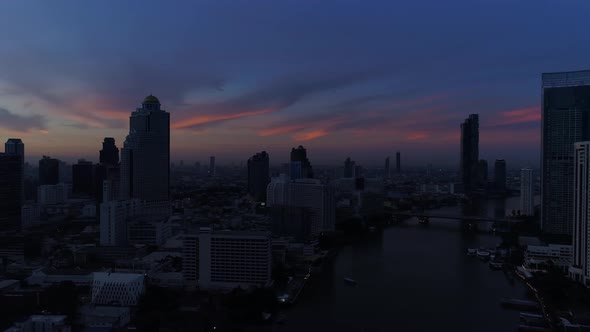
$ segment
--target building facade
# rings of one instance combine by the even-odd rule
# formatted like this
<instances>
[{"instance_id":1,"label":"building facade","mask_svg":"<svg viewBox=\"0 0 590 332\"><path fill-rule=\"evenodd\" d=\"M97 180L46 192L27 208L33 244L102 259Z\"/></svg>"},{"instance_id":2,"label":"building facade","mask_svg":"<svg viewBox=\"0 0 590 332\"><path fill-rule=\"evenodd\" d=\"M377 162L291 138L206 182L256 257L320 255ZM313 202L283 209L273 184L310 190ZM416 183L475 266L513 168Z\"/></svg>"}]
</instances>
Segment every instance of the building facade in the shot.
<instances>
[{"instance_id":1,"label":"building facade","mask_svg":"<svg viewBox=\"0 0 590 332\"><path fill-rule=\"evenodd\" d=\"M522 215L533 216L534 214L534 186L533 169L523 168L520 173L520 210Z\"/></svg>"},{"instance_id":2,"label":"building facade","mask_svg":"<svg viewBox=\"0 0 590 332\"><path fill-rule=\"evenodd\" d=\"M0 153L0 232L6 231L11 232L19 230L21 222L21 209L23 202L23 182L22 178L23 174L22 167L23 167L22 156L17 154L5 153Z\"/></svg>"},{"instance_id":3,"label":"building facade","mask_svg":"<svg viewBox=\"0 0 590 332\"><path fill-rule=\"evenodd\" d=\"M478 177L479 147L479 118L478 114L470 114L468 118L460 125L461 132L460 145L460 174L465 194L470 194L475 190Z\"/></svg>"},{"instance_id":4,"label":"building facade","mask_svg":"<svg viewBox=\"0 0 590 332\"><path fill-rule=\"evenodd\" d=\"M506 191L506 164L505 160L501 159L496 159L494 165L494 188L497 193L505 193Z\"/></svg>"},{"instance_id":5,"label":"building facade","mask_svg":"<svg viewBox=\"0 0 590 332\"><path fill-rule=\"evenodd\" d=\"M59 171L60 167L59 168L60 161L56 159L47 156L43 156L41 160L39 160L39 185L54 185L59 183L60 175Z\"/></svg>"},{"instance_id":6,"label":"building facade","mask_svg":"<svg viewBox=\"0 0 590 332\"><path fill-rule=\"evenodd\" d=\"M355 177L355 173L356 169L355 162L348 157L345 161L344 164L344 173L343 177L346 178L351 178Z\"/></svg>"},{"instance_id":7,"label":"building facade","mask_svg":"<svg viewBox=\"0 0 590 332\"><path fill-rule=\"evenodd\" d=\"M290 162L301 162L301 178L313 178L314 176L312 167L310 162L307 156L307 152L305 148L301 145L296 148L292 148L290 156Z\"/></svg>"},{"instance_id":8,"label":"building facade","mask_svg":"<svg viewBox=\"0 0 590 332\"><path fill-rule=\"evenodd\" d=\"M115 166L119 164L119 150L115 143L115 139L111 137L105 137L102 144L102 148L99 152L99 163L108 165Z\"/></svg>"},{"instance_id":9,"label":"building facade","mask_svg":"<svg viewBox=\"0 0 590 332\"><path fill-rule=\"evenodd\" d=\"M401 152L396 152L396 173L401 173Z\"/></svg>"},{"instance_id":10,"label":"building facade","mask_svg":"<svg viewBox=\"0 0 590 332\"><path fill-rule=\"evenodd\" d=\"M69 186L63 183L52 185L42 185L38 187L37 193L38 205L51 205L55 204L64 203L68 198Z\"/></svg>"},{"instance_id":11,"label":"building facade","mask_svg":"<svg viewBox=\"0 0 590 332\"><path fill-rule=\"evenodd\" d=\"M72 165L72 194L78 196L92 196L94 191L94 182L93 178L94 172L94 166L92 162L80 159L77 164Z\"/></svg>"},{"instance_id":12,"label":"building facade","mask_svg":"<svg viewBox=\"0 0 590 332\"><path fill-rule=\"evenodd\" d=\"M121 152L121 199L135 198L147 201L169 201L170 167L170 114L162 109L159 100L155 97L150 95L143 100L142 107L133 112L130 117L130 129Z\"/></svg>"},{"instance_id":13,"label":"building facade","mask_svg":"<svg viewBox=\"0 0 590 332\"><path fill-rule=\"evenodd\" d=\"M91 301L95 304L127 306L134 306L138 304L140 297L144 291L144 274L118 273L95 272L93 273L92 294Z\"/></svg>"},{"instance_id":14,"label":"building facade","mask_svg":"<svg viewBox=\"0 0 590 332\"><path fill-rule=\"evenodd\" d=\"M258 202L266 202L266 194L267 186L270 182L269 161L269 155L265 150L249 158L247 163L248 173L248 182L247 189L249 194Z\"/></svg>"},{"instance_id":15,"label":"building facade","mask_svg":"<svg viewBox=\"0 0 590 332\"><path fill-rule=\"evenodd\" d=\"M575 144L574 167L573 208L573 235L572 239L573 249L573 258L572 265L569 271L571 278L590 287L590 257L589 253L590 247L589 226L590 193L589 189L590 165L590 140L583 142L579 142Z\"/></svg>"},{"instance_id":16,"label":"building facade","mask_svg":"<svg viewBox=\"0 0 590 332\"><path fill-rule=\"evenodd\" d=\"M541 180L542 202L541 207L541 227L544 233L571 236L574 217L573 213L574 159L574 143L590 140L590 71L547 73L542 75L542 147Z\"/></svg>"}]
</instances>

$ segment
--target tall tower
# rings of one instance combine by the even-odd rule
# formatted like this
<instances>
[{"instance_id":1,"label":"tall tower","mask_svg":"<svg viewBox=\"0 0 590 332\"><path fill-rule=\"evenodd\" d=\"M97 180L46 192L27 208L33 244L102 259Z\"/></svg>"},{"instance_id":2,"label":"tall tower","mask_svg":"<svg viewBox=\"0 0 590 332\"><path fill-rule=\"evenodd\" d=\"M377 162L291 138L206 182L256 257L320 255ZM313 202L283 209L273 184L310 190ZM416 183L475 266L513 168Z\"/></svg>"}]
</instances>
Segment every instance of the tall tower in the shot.
<instances>
[{"instance_id":1,"label":"tall tower","mask_svg":"<svg viewBox=\"0 0 590 332\"><path fill-rule=\"evenodd\" d=\"M390 179L390 160L389 155L385 160L384 174L384 178L388 179L389 177Z\"/></svg>"},{"instance_id":2,"label":"tall tower","mask_svg":"<svg viewBox=\"0 0 590 332\"><path fill-rule=\"evenodd\" d=\"M504 193L506 189L506 164L505 160L501 159L497 159L495 162L494 167L494 186L496 191L500 193Z\"/></svg>"},{"instance_id":3,"label":"tall tower","mask_svg":"<svg viewBox=\"0 0 590 332\"><path fill-rule=\"evenodd\" d=\"M159 100L154 96L150 95L143 100L142 107L133 112L130 117L130 129L121 152L121 199L135 198L146 201L159 202L169 201L170 152L170 114L162 109Z\"/></svg>"},{"instance_id":4,"label":"tall tower","mask_svg":"<svg viewBox=\"0 0 590 332\"><path fill-rule=\"evenodd\" d=\"M520 210L522 215L526 215L530 216L534 215L534 188L533 169L523 168L520 174Z\"/></svg>"},{"instance_id":5,"label":"tall tower","mask_svg":"<svg viewBox=\"0 0 590 332\"><path fill-rule=\"evenodd\" d=\"M59 171L60 167L59 168L60 161L57 159L51 158L47 156L43 156L41 160L39 160L39 185L53 185L58 184L60 177Z\"/></svg>"},{"instance_id":6,"label":"tall tower","mask_svg":"<svg viewBox=\"0 0 590 332\"><path fill-rule=\"evenodd\" d=\"M267 186L270 182L269 161L269 155L265 150L249 158L247 163L248 171L248 193L258 202L266 202L266 194Z\"/></svg>"},{"instance_id":7,"label":"tall tower","mask_svg":"<svg viewBox=\"0 0 590 332\"><path fill-rule=\"evenodd\" d=\"M590 70L587 71L548 73L542 75L543 98L542 103L542 139L541 184L542 195L541 226L544 233L572 236L573 215L574 155L574 143L590 140Z\"/></svg>"},{"instance_id":8,"label":"tall tower","mask_svg":"<svg viewBox=\"0 0 590 332\"><path fill-rule=\"evenodd\" d=\"M344 165L344 178L354 178L355 176L355 162L349 157L345 160Z\"/></svg>"},{"instance_id":9,"label":"tall tower","mask_svg":"<svg viewBox=\"0 0 590 332\"><path fill-rule=\"evenodd\" d=\"M400 152L396 152L396 173L401 173L401 154Z\"/></svg>"},{"instance_id":10,"label":"tall tower","mask_svg":"<svg viewBox=\"0 0 590 332\"><path fill-rule=\"evenodd\" d=\"M291 162L301 162L301 178L313 178L313 172L311 164L307 156L306 149L301 145L297 148L292 148L290 159Z\"/></svg>"},{"instance_id":11,"label":"tall tower","mask_svg":"<svg viewBox=\"0 0 590 332\"><path fill-rule=\"evenodd\" d=\"M479 118L478 114L470 114L468 118L461 124L460 129L461 127L460 170L461 178L464 188L465 194L470 194L475 188L478 176L479 146Z\"/></svg>"},{"instance_id":12,"label":"tall tower","mask_svg":"<svg viewBox=\"0 0 590 332\"><path fill-rule=\"evenodd\" d=\"M21 180L21 200L23 203L25 199L24 180L25 178L24 173L25 165L24 167L25 159L25 153L24 148L25 150L24 144L21 139L15 138L9 138L5 144L5 153L8 154L17 155L21 157L21 163L22 161L20 178Z\"/></svg>"},{"instance_id":13,"label":"tall tower","mask_svg":"<svg viewBox=\"0 0 590 332\"><path fill-rule=\"evenodd\" d=\"M18 154L8 153L0 153L0 232L9 231L7 232L19 231L21 222L21 209L23 201L23 167L22 156Z\"/></svg>"},{"instance_id":14,"label":"tall tower","mask_svg":"<svg viewBox=\"0 0 590 332\"><path fill-rule=\"evenodd\" d=\"M573 265L570 271L572 278L587 285L590 281L590 266L588 262L590 246L588 232L590 224L588 224L590 216L589 212L590 194L589 190L590 162L590 141L575 143L574 167L572 167L574 172L574 186L572 191L574 200L573 213L573 236L572 240L573 248Z\"/></svg>"},{"instance_id":15,"label":"tall tower","mask_svg":"<svg viewBox=\"0 0 590 332\"><path fill-rule=\"evenodd\" d=\"M115 143L115 139L111 137L105 137L102 145L102 149L99 153L99 163L114 166L119 163L119 150Z\"/></svg>"}]
</instances>

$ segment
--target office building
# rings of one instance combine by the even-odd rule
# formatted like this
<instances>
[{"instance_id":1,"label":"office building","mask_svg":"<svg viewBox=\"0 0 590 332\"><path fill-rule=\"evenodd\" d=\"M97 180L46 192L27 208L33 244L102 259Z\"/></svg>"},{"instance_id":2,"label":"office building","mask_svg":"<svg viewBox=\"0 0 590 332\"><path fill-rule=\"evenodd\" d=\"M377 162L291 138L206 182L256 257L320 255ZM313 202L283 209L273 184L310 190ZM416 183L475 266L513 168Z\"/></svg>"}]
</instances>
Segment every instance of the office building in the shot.
<instances>
[{"instance_id":1,"label":"office building","mask_svg":"<svg viewBox=\"0 0 590 332\"><path fill-rule=\"evenodd\" d=\"M505 193L506 191L506 164L505 160L501 159L497 159L494 164L494 187L496 192L499 193Z\"/></svg>"},{"instance_id":2,"label":"office building","mask_svg":"<svg viewBox=\"0 0 590 332\"><path fill-rule=\"evenodd\" d=\"M488 168L488 164L487 160L479 160L478 165L478 183L477 185L479 189L486 189L488 181L488 176L489 172Z\"/></svg>"},{"instance_id":3,"label":"office building","mask_svg":"<svg viewBox=\"0 0 590 332\"><path fill-rule=\"evenodd\" d=\"M574 185L572 189L573 195L573 235L572 239L573 249L573 257L572 266L569 271L570 277L575 280L584 284L590 287L590 238L589 234L590 224L590 212L589 214L590 205L590 141L575 143L574 165L572 166L574 173Z\"/></svg>"},{"instance_id":4,"label":"office building","mask_svg":"<svg viewBox=\"0 0 590 332\"><path fill-rule=\"evenodd\" d=\"M542 103L542 140L541 185L542 194L541 215L541 226L544 233L571 236L572 232L573 216L574 152L574 143L590 140L590 128L588 124L590 116L590 71L578 71L575 72L546 73L542 75L543 98Z\"/></svg>"},{"instance_id":5,"label":"office building","mask_svg":"<svg viewBox=\"0 0 590 332\"><path fill-rule=\"evenodd\" d=\"M39 185L55 185L59 183L60 176L59 169L60 161L56 159L47 156L43 156L41 160L39 160Z\"/></svg>"},{"instance_id":6,"label":"office building","mask_svg":"<svg viewBox=\"0 0 590 332\"><path fill-rule=\"evenodd\" d=\"M22 205L21 210L21 229L26 229L38 224L39 224L40 220L40 208L38 204L34 203L28 203Z\"/></svg>"},{"instance_id":7,"label":"office building","mask_svg":"<svg viewBox=\"0 0 590 332\"><path fill-rule=\"evenodd\" d=\"M119 161L119 150L115 143L115 139L111 137L105 137L102 144L102 148L99 152L99 160L100 164L104 164L114 166L118 165Z\"/></svg>"},{"instance_id":8,"label":"office building","mask_svg":"<svg viewBox=\"0 0 590 332\"><path fill-rule=\"evenodd\" d=\"M271 279L271 237L269 233L263 232L213 231L209 228L202 227L197 234L188 234L183 237L183 274L186 284L193 287L198 285L202 289L230 289L239 287L244 288L269 286Z\"/></svg>"},{"instance_id":9,"label":"office building","mask_svg":"<svg viewBox=\"0 0 590 332\"><path fill-rule=\"evenodd\" d=\"M468 118L460 125L461 132L460 145L460 176L465 194L470 194L475 190L479 172L478 170L479 158L479 118L478 114L470 114Z\"/></svg>"},{"instance_id":10,"label":"office building","mask_svg":"<svg viewBox=\"0 0 590 332\"><path fill-rule=\"evenodd\" d=\"M269 162L269 154L263 151L249 158L247 163L248 171L248 179L247 190L249 195L252 196L255 201L260 202L266 202L266 192L267 186L270 181Z\"/></svg>"},{"instance_id":11,"label":"office building","mask_svg":"<svg viewBox=\"0 0 590 332\"><path fill-rule=\"evenodd\" d=\"M80 159L77 164L72 165L72 194L76 196L92 196L94 191L94 181L93 176L94 170L94 166L92 162Z\"/></svg>"},{"instance_id":12,"label":"office building","mask_svg":"<svg viewBox=\"0 0 590 332\"><path fill-rule=\"evenodd\" d=\"M527 270L537 272L546 271L550 265L560 269L563 273L568 273L568 270L572 263L572 245L566 245L550 244L548 245L528 245L524 255L523 265Z\"/></svg>"},{"instance_id":13,"label":"office building","mask_svg":"<svg viewBox=\"0 0 590 332\"><path fill-rule=\"evenodd\" d=\"M534 214L534 186L533 169L523 168L520 173L520 211L522 215L533 216Z\"/></svg>"},{"instance_id":14,"label":"office building","mask_svg":"<svg viewBox=\"0 0 590 332\"><path fill-rule=\"evenodd\" d=\"M210 156L210 159L208 172L208 176L213 177L217 176L216 175L216 167L215 160L216 160L215 156Z\"/></svg>"},{"instance_id":15,"label":"office building","mask_svg":"<svg viewBox=\"0 0 590 332\"><path fill-rule=\"evenodd\" d=\"M159 246L163 245L167 239L169 239L172 235L172 230L167 218L157 217L146 215L142 213L142 215L129 218L127 222L127 243L130 245L136 245Z\"/></svg>"},{"instance_id":16,"label":"office building","mask_svg":"<svg viewBox=\"0 0 590 332\"><path fill-rule=\"evenodd\" d=\"M306 149L301 145L297 148L292 148L290 156L290 162L301 162L301 178L313 178L314 176L312 167L307 155Z\"/></svg>"},{"instance_id":17,"label":"office building","mask_svg":"<svg viewBox=\"0 0 590 332\"><path fill-rule=\"evenodd\" d=\"M322 185L319 180L309 179L305 179L289 180L284 177L272 178L267 190L267 207L271 208L274 206L307 208L311 216L311 223L309 227L309 237L317 237L322 232L326 232L333 231L335 226L335 204L334 187L329 185ZM284 223L284 221L279 221L275 220L270 223Z\"/></svg>"},{"instance_id":18,"label":"office building","mask_svg":"<svg viewBox=\"0 0 590 332\"><path fill-rule=\"evenodd\" d=\"M69 197L69 186L63 183L60 183L55 185L42 185L38 187L37 192L37 200L39 205L51 205L55 204L64 203Z\"/></svg>"},{"instance_id":19,"label":"office building","mask_svg":"<svg viewBox=\"0 0 590 332\"><path fill-rule=\"evenodd\" d=\"M141 108L137 108L130 116L130 128L121 152L121 199L135 198L152 202L169 201L170 167L170 114L162 109L159 100L151 95L143 100Z\"/></svg>"},{"instance_id":20,"label":"office building","mask_svg":"<svg viewBox=\"0 0 590 332\"><path fill-rule=\"evenodd\" d=\"M136 306L141 296L144 292L144 274L124 273L93 272L93 279L91 300L93 304L125 306Z\"/></svg>"},{"instance_id":21,"label":"office building","mask_svg":"<svg viewBox=\"0 0 590 332\"><path fill-rule=\"evenodd\" d=\"M390 159L388 156L385 160L384 173L384 178L388 179L389 177L390 179Z\"/></svg>"},{"instance_id":22,"label":"office building","mask_svg":"<svg viewBox=\"0 0 590 332\"><path fill-rule=\"evenodd\" d=\"M23 203L23 183L22 179L23 173L22 168L24 164L22 162L22 156L16 154L4 153L0 153L0 232L11 231L15 231L19 230L21 222L21 207Z\"/></svg>"},{"instance_id":23,"label":"office building","mask_svg":"<svg viewBox=\"0 0 590 332\"><path fill-rule=\"evenodd\" d=\"M355 177L356 166L354 161L349 157L345 160L344 165L344 178L351 178Z\"/></svg>"},{"instance_id":24,"label":"office building","mask_svg":"<svg viewBox=\"0 0 590 332\"><path fill-rule=\"evenodd\" d=\"M5 144L5 154L11 154L20 156L22 161L21 172L22 173L20 178L22 183L21 186L22 187L21 191L21 195L22 195L21 199L24 203L25 197L25 187L24 183L25 179L25 157L24 144L21 139L15 138L9 138Z\"/></svg>"},{"instance_id":25,"label":"office building","mask_svg":"<svg viewBox=\"0 0 590 332\"><path fill-rule=\"evenodd\" d=\"M396 173L401 173L401 154L400 152L396 152Z\"/></svg>"},{"instance_id":26,"label":"office building","mask_svg":"<svg viewBox=\"0 0 590 332\"><path fill-rule=\"evenodd\" d=\"M139 214L142 208L141 202L137 199L121 201L106 201L100 204L100 246L124 246L128 244L127 241L128 219ZM108 183L105 182L105 191L109 191L108 187Z\"/></svg>"}]
</instances>

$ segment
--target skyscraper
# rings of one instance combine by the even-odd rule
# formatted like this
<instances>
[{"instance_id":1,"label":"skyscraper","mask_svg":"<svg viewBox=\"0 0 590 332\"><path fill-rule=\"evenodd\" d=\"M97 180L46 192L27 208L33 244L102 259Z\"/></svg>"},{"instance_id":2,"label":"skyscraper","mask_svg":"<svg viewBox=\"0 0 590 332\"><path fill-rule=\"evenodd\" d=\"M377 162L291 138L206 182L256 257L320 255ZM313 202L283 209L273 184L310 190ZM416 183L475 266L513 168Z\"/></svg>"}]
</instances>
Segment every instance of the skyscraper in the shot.
<instances>
[{"instance_id":1,"label":"skyscraper","mask_svg":"<svg viewBox=\"0 0 590 332\"><path fill-rule=\"evenodd\" d=\"M522 215L526 215L530 216L534 215L534 186L533 169L523 168L520 174L520 211Z\"/></svg>"},{"instance_id":2,"label":"skyscraper","mask_svg":"<svg viewBox=\"0 0 590 332\"><path fill-rule=\"evenodd\" d=\"M543 98L542 103L542 146L541 187L542 193L541 226L544 233L572 236L573 214L574 154L574 143L590 140L590 70L586 71L551 73L546 73L542 75Z\"/></svg>"},{"instance_id":3,"label":"skyscraper","mask_svg":"<svg viewBox=\"0 0 590 332\"><path fill-rule=\"evenodd\" d=\"M21 207L23 202L22 198L23 196L22 192L23 188L22 183L22 178L23 174L22 167L23 167L22 156L17 154L5 153L0 153L0 232L19 231L21 219Z\"/></svg>"},{"instance_id":4,"label":"skyscraper","mask_svg":"<svg viewBox=\"0 0 590 332\"><path fill-rule=\"evenodd\" d=\"M25 188L24 183L25 177L24 173L25 169L25 159L24 144L21 139L15 138L9 138L5 144L5 153L10 154L17 155L21 157L22 164L21 169L21 188L22 186L21 193L22 196L21 199L23 203L25 199Z\"/></svg>"},{"instance_id":5,"label":"skyscraper","mask_svg":"<svg viewBox=\"0 0 590 332\"><path fill-rule=\"evenodd\" d=\"M590 182L590 141L581 142L575 143L575 150L573 167L574 175L574 187L572 188L573 200L573 236L572 240L573 248L573 265L569 270L571 278L590 286L590 265L589 263L590 237L588 236L590 216L589 212L590 194L589 188Z\"/></svg>"},{"instance_id":6,"label":"skyscraper","mask_svg":"<svg viewBox=\"0 0 590 332\"><path fill-rule=\"evenodd\" d=\"M110 137L105 137L102 145L102 149L99 153L99 161L101 164L105 164L113 166L117 165L119 162L119 150L115 143L115 139Z\"/></svg>"},{"instance_id":7,"label":"skyscraper","mask_svg":"<svg viewBox=\"0 0 590 332\"><path fill-rule=\"evenodd\" d=\"M93 175L94 171L94 166L92 162L80 159L77 164L72 165L72 194L80 196L92 196L94 191L94 182Z\"/></svg>"},{"instance_id":8,"label":"skyscraper","mask_svg":"<svg viewBox=\"0 0 590 332\"><path fill-rule=\"evenodd\" d=\"M487 184L488 180L488 173L489 173L487 160L479 160L478 165L478 187L482 189L486 189Z\"/></svg>"},{"instance_id":9,"label":"skyscraper","mask_svg":"<svg viewBox=\"0 0 590 332\"><path fill-rule=\"evenodd\" d=\"M54 185L59 183L59 160L57 159L51 158L47 156L43 156L41 160L39 160L39 185Z\"/></svg>"},{"instance_id":10,"label":"skyscraper","mask_svg":"<svg viewBox=\"0 0 590 332\"><path fill-rule=\"evenodd\" d=\"M170 114L162 109L159 100L154 96L150 95L143 100L141 108L137 108L130 116L130 129L121 152L121 199L136 198L142 200L156 202L169 201L170 151Z\"/></svg>"},{"instance_id":11,"label":"skyscraper","mask_svg":"<svg viewBox=\"0 0 590 332\"><path fill-rule=\"evenodd\" d=\"M306 149L301 145L297 148L292 148L290 159L291 162L301 162L301 178L313 178L313 172L311 164L307 156Z\"/></svg>"},{"instance_id":12,"label":"skyscraper","mask_svg":"<svg viewBox=\"0 0 590 332\"><path fill-rule=\"evenodd\" d=\"M470 194L475 188L478 176L479 146L479 118L478 114L470 114L468 118L460 125L461 130L460 165L460 172L464 190L466 194Z\"/></svg>"},{"instance_id":13,"label":"skyscraper","mask_svg":"<svg viewBox=\"0 0 590 332\"><path fill-rule=\"evenodd\" d=\"M500 193L504 193L506 190L506 164L505 160L501 159L497 159L495 162L494 167L494 185L496 192Z\"/></svg>"},{"instance_id":14,"label":"skyscraper","mask_svg":"<svg viewBox=\"0 0 590 332\"><path fill-rule=\"evenodd\" d=\"M209 165L208 176L213 177L217 176L216 175L216 171L215 158L216 160L215 156L210 156L210 161Z\"/></svg>"},{"instance_id":15,"label":"skyscraper","mask_svg":"<svg viewBox=\"0 0 590 332\"><path fill-rule=\"evenodd\" d=\"M248 193L258 202L266 202L266 192L267 186L270 181L269 164L269 155L265 150L249 158L247 162L248 174L248 186L247 184Z\"/></svg>"},{"instance_id":16,"label":"skyscraper","mask_svg":"<svg viewBox=\"0 0 590 332\"><path fill-rule=\"evenodd\" d=\"M385 161L384 174L384 178L390 178L390 160L389 156L387 157L386 157Z\"/></svg>"},{"instance_id":17,"label":"skyscraper","mask_svg":"<svg viewBox=\"0 0 590 332\"><path fill-rule=\"evenodd\" d=\"M396 173L401 173L401 154L400 152L396 152Z\"/></svg>"},{"instance_id":18,"label":"skyscraper","mask_svg":"<svg viewBox=\"0 0 590 332\"><path fill-rule=\"evenodd\" d=\"M349 157L345 160L344 165L344 178L353 178L355 175L355 162Z\"/></svg>"}]
</instances>

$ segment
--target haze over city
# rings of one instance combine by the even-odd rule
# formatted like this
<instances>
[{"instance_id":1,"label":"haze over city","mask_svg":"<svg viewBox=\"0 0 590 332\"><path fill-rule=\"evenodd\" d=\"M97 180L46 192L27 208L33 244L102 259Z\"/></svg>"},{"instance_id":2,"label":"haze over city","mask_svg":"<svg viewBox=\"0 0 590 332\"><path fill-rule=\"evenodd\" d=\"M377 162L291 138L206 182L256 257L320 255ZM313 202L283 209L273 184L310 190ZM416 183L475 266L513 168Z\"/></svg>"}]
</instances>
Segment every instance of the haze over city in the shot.
<instances>
[{"instance_id":1,"label":"haze over city","mask_svg":"<svg viewBox=\"0 0 590 332\"><path fill-rule=\"evenodd\" d=\"M82 157L93 160L101 137L110 136L123 143L131 111L140 106L143 97L154 93L171 116L171 160L198 161L216 154L220 163L244 161L254 151L269 150L273 165L286 160L291 147L304 144L317 164L340 163L350 154L366 165L381 164L384 157L402 149L408 165L457 165L459 132L458 124L470 113L480 113L482 159L506 158L514 166L538 166L540 132L541 72L584 69L590 56L586 25L590 3L583 1L532 1L520 2L428 1L405 3L378 1L362 7L352 2L203 2L147 3L143 1L82 3L73 1L47 2L1 2L0 11L13 13L0 21L0 96L0 131L22 138L27 144L27 160L36 161L43 153L69 161Z\"/></svg>"}]
</instances>

